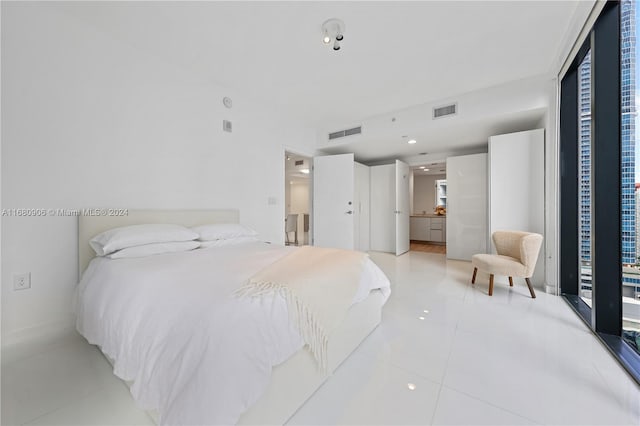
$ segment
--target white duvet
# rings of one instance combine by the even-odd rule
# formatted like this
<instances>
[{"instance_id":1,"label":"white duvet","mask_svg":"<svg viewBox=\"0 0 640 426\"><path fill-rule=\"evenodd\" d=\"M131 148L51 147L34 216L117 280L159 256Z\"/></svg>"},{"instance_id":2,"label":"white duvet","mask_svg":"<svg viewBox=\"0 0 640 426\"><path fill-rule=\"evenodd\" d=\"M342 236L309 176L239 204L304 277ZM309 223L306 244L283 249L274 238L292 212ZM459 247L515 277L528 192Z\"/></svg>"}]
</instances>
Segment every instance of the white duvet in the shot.
<instances>
[{"instance_id":1,"label":"white duvet","mask_svg":"<svg viewBox=\"0 0 640 426\"><path fill-rule=\"evenodd\" d=\"M132 383L131 394L143 409L159 411L161 424L233 424L262 395L268 384L272 367L285 361L303 346L302 339L290 323L285 300L277 295L260 298L235 298L232 293L258 271L296 249L255 242L131 259L94 259L86 270L78 287L77 329L90 343L98 345L114 362L114 374ZM389 281L376 265L368 259L353 303L366 299L371 290L381 289L386 299L390 293Z\"/></svg>"}]
</instances>

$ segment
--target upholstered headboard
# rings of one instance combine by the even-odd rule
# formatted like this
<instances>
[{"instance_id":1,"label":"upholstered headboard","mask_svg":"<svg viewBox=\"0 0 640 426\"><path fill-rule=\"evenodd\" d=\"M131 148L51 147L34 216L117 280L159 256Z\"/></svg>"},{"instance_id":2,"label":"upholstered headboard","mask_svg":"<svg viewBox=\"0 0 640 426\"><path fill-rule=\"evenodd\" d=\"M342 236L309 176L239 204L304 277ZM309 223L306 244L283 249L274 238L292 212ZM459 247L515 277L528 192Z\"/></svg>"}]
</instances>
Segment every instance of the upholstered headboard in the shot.
<instances>
[{"instance_id":1,"label":"upholstered headboard","mask_svg":"<svg viewBox=\"0 0 640 426\"><path fill-rule=\"evenodd\" d=\"M80 277L95 254L89 243L92 238L102 232L117 227L141 224L166 223L183 225L189 227L213 223L239 223L239 211L235 209L226 209L224 210L127 210L125 214L118 216L99 215L93 216L79 215L78 220L78 261L79 275Z\"/></svg>"}]
</instances>

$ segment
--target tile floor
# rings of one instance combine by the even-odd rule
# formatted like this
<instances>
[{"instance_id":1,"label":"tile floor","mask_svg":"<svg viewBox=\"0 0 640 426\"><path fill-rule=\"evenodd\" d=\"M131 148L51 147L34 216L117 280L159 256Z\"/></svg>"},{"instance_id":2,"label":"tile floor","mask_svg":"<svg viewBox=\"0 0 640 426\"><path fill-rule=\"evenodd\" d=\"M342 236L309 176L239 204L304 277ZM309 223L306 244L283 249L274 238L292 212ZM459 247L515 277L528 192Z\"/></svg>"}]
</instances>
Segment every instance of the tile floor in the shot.
<instances>
[{"instance_id":1,"label":"tile floor","mask_svg":"<svg viewBox=\"0 0 640 426\"><path fill-rule=\"evenodd\" d=\"M384 309L382 323L338 370L290 420L288 424L447 424L470 425L571 424L640 425L640 388L628 376L561 299L538 291L538 299L532 300L524 283L517 280L515 288L509 288L505 280L497 280L493 297L487 297L487 277L480 274L474 288L470 284L471 268L468 262L448 261L440 254L411 252L399 257L377 253L370 254L388 275L393 284L393 294ZM152 423L145 413L135 407L124 384L112 375L110 366L98 351L76 335L18 356L2 357L2 424L59 425L64 424L143 425Z\"/></svg>"}]
</instances>

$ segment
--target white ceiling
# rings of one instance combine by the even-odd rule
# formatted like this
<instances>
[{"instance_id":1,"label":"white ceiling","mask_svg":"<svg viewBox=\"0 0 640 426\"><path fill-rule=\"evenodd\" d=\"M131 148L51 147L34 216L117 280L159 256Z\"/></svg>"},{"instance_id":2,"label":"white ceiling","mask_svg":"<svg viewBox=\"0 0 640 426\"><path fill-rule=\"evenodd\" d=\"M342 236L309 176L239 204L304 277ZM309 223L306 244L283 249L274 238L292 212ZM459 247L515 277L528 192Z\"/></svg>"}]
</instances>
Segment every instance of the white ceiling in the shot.
<instances>
[{"instance_id":1,"label":"white ceiling","mask_svg":"<svg viewBox=\"0 0 640 426\"><path fill-rule=\"evenodd\" d=\"M383 115L410 107L540 75L550 76L575 13L583 17L594 1L474 1L278 2L73 2L60 6L83 21L162 59L189 69L206 79L250 96L310 127L324 129ZM322 43L320 28L325 19L338 17L347 24L341 51L336 52ZM539 119L542 114L516 110L516 120L531 122ZM365 155L369 158L378 158L393 154L391 147ZM461 131L450 127L436 138L443 141L459 138L446 133ZM485 134L488 123L476 123L475 133ZM465 144L479 144L483 139L472 140L464 136Z\"/></svg>"}]
</instances>

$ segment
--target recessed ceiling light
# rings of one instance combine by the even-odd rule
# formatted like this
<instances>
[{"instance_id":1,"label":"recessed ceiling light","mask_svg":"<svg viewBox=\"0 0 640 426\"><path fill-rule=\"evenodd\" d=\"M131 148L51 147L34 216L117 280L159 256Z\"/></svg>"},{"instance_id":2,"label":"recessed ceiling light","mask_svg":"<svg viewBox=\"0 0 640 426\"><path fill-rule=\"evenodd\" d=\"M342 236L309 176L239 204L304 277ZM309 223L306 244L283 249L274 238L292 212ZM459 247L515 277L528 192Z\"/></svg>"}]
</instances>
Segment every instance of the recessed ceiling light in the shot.
<instances>
[{"instance_id":1,"label":"recessed ceiling light","mask_svg":"<svg viewBox=\"0 0 640 426\"><path fill-rule=\"evenodd\" d=\"M418 168L422 169L425 169L425 166L421 166Z\"/></svg>"},{"instance_id":2,"label":"recessed ceiling light","mask_svg":"<svg viewBox=\"0 0 640 426\"><path fill-rule=\"evenodd\" d=\"M417 141L414 139L412 139L408 141L408 144L415 144Z\"/></svg>"},{"instance_id":3,"label":"recessed ceiling light","mask_svg":"<svg viewBox=\"0 0 640 426\"><path fill-rule=\"evenodd\" d=\"M414 390L416 389L416 385L412 383L408 383L407 385L408 389L413 391Z\"/></svg>"},{"instance_id":4,"label":"recessed ceiling light","mask_svg":"<svg viewBox=\"0 0 640 426\"><path fill-rule=\"evenodd\" d=\"M425 168L424 171L427 172L431 169Z\"/></svg>"},{"instance_id":5,"label":"recessed ceiling light","mask_svg":"<svg viewBox=\"0 0 640 426\"><path fill-rule=\"evenodd\" d=\"M305 174L309 174L310 170L309 172L309 169L302 169L299 171Z\"/></svg>"},{"instance_id":6,"label":"recessed ceiling light","mask_svg":"<svg viewBox=\"0 0 640 426\"><path fill-rule=\"evenodd\" d=\"M287 161L291 160L291 158L292 157L288 156L286 158Z\"/></svg>"}]
</instances>

